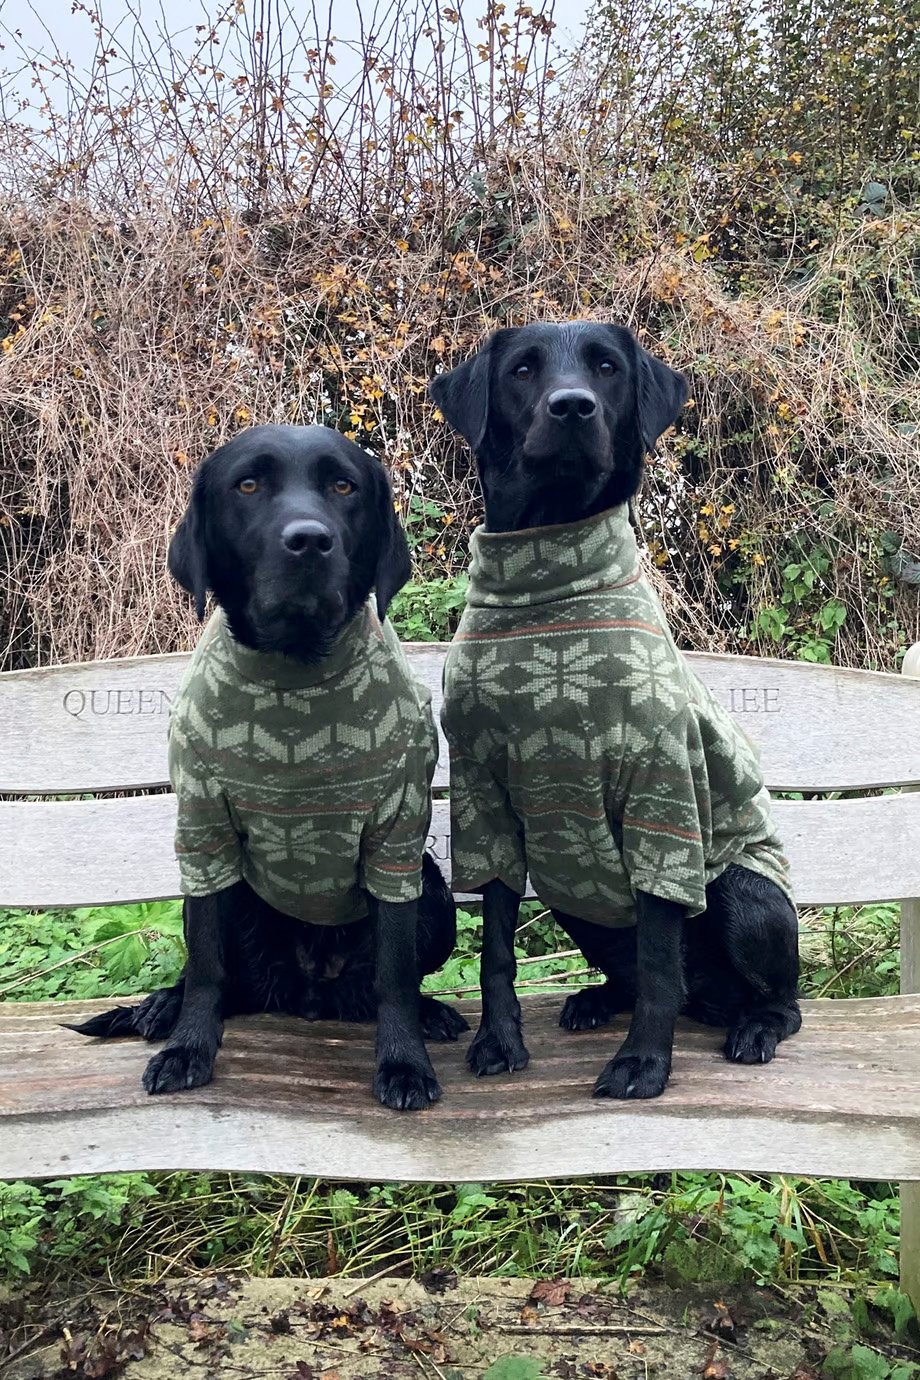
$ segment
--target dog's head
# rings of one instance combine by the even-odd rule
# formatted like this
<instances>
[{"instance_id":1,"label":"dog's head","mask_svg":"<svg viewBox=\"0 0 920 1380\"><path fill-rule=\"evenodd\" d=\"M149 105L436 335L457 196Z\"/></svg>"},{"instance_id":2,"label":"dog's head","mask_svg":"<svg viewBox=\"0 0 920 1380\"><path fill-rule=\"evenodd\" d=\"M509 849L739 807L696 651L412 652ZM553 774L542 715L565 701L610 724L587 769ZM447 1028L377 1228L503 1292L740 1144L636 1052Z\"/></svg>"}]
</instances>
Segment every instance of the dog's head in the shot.
<instances>
[{"instance_id":1,"label":"dog's head","mask_svg":"<svg viewBox=\"0 0 920 1380\"><path fill-rule=\"evenodd\" d=\"M389 603L412 573L408 545L396 514L387 473L382 464L334 430L319 426L302 427L267 425L246 430L204 460L196 473L188 508L171 541L168 557L169 572L194 598L201 619L208 589L225 611L235 638L256 650L280 652L310 662L323 656L338 633L374 590L381 621Z\"/></svg>"},{"instance_id":2,"label":"dog's head","mask_svg":"<svg viewBox=\"0 0 920 1380\"><path fill-rule=\"evenodd\" d=\"M592 322L573 322L560 325L544 323L496 331L470 360L430 381L430 392L449 424L464 436L476 456L486 502L487 524L505 528L581 518L628 500L639 487L645 455L677 417L689 394L685 378L645 351L626 327Z\"/></svg>"}]
</instances>

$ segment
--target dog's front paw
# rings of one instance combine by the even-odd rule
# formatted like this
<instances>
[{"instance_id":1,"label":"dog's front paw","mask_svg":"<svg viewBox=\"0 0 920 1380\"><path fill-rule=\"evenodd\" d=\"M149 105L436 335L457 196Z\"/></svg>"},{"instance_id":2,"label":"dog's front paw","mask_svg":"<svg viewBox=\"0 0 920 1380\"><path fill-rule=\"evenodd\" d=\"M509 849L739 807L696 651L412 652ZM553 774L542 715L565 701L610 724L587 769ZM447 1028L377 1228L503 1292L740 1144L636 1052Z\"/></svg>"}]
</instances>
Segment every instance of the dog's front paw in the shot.
<instances>
[{"instance_id":1,"label":"dog's front paw","mask_svg":"<svg viewBox=\"0 0 920 1380\"><path fill-rule=\"evenodd\" d=\"M660 1096L667 1084L670 1071L670 1061L662 1055L641 1055L619 1054L607 1064L594 1085L593 1096L623 1099L646 1099Z\"/></svg>"},{"instance_id":2,"label":"dog's front paw","mask_svg":"<svg viewBox=\"0 0 920 1380\"><path fill-rule=\"evenodd\" d=\"M419 1011L422 1034L425 1039L438 1042L456 1041L459 1035L469 1029L469 1024L456 1008L430 997L421 997Z\"/></svg>"},{"instance_id":3,"label":"dog's front paw","mask_svg":"<svg viewBox=\"0 0 920 1380\"><path fill-rule=\"evenodd\" d=\"M379 1062L374 1079L374 1093L383 1105L394 1110L420 1110L430 1105L441 1098L441 1090L430 1064L426 1067L406 1060L394 1058L384 1058Z\"/></svg>"},{"instance_id":4,"label":"dog's front paw","mask_svg":"<svg viewBox=\"0 0 920 1380\"><path fill-rule=\"evenodd\" d=\"M163 1049L149 1061L143 1076L143 1086L149 1094L168 1093L204 1085L210 1082L213 1076L215 1055L198 1047L180 1045Z\"/></svg>"},{"instance_id":5,"label":"dog's front paw","mask_svg":"<svg viewBox=\"0 0 920 1380\"><path fill-rule=\"evenodd\" d=\"M467 1053L467 1062L471 1070L479 1076L523 1070L529 1062L529 1054L524 1043L517 1023L507 1022L499 1026L480 1027Z\"/></svg>"},{"instance_id":6,"label":"dog's front paw","mask_svg":"<svg viewBox=\"0 0 920 1380\"><path fill-rule=\"evenodd\" d=\"M609 984L604 983L575 992L567 998L560 1013L559 1024L564 1028L575 1031L593 1029L608 1023L617 1010L617 1004L611 992Z\"/></svg>"}]
</instances>

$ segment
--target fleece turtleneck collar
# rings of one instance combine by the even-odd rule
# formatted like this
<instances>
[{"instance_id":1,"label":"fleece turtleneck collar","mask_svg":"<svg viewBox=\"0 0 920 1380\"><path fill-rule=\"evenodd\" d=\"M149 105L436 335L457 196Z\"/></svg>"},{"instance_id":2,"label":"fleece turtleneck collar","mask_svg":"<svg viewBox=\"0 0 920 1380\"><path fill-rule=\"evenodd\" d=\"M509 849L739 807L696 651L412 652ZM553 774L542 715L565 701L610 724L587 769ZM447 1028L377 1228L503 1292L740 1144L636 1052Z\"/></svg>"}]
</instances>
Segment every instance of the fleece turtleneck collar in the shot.
<instances>
[{"instance_id":1,"label":"fleece turtleneck collar","mask_svg":"<svg viewBox=\"0 0 920 1380\"><path fill-rule=\"evenodd\" d=\"M480 525L472 535L467 605L471 607L528 607L629 585L640 577L636 539L628 519L628 506L623 504L590 518L574 523L548 526L507 533L489 533Z\"/></svg>"}]
</instances>

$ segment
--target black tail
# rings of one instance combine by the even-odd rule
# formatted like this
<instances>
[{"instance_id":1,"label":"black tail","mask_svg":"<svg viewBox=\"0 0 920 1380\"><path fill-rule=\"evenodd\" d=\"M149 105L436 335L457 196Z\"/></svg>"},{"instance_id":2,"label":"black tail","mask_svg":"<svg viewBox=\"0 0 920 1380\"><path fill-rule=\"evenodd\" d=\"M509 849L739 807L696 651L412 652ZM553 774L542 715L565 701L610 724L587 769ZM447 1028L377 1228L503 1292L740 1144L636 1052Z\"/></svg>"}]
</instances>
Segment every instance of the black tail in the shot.
<instances>
[{"instance_id":1,"label":"black tail","mask_svg":"<svg viewBox=\"0 0 920 1380\"><path fill-rule=\"evenodd\" d=\"M70 1025L65 1023L62 1027L87 1036L103 1038L112 1038L136 1034L135 1020L140 1006L119 1007L93 1017L81 1024Z\"/></svg>"},{"instance_id":2,"label":"black tail","mask_svg":"<svg viewBox=\"0 0 920 1380\"><path fill-rule=\"evenodd\" d=\"M64 1026L85 1036L108 1039L139 1035L151 1042L167 1038L175 1024L181 1009L184 987L184 982L181 978L174 986L153 992L136 1006L117 1007L93 1017L81 1024Z\"/></svg>"}]
</instances>

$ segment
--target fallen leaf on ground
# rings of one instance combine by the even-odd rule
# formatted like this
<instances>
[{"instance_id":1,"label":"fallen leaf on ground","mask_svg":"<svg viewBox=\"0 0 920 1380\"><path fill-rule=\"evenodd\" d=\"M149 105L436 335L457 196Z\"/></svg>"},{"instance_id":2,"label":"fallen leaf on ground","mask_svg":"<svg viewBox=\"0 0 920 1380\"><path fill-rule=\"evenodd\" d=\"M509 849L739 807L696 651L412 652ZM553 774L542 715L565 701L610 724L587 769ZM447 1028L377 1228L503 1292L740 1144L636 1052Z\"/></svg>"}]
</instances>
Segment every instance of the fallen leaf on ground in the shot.
<instances>
[{"instance_id":1,"label":"fallen leaf on ground","mask_svg":"<svg viewBox=\"0 0 920 1380\"><path fill-rule=\"evenodd\" d=\"M721 1355L718 1342L713 1342L706 1359L699 1371L704 1380L730 1380L731 1374L729 1367Z\"/></svg>"},{"instance_id":2,"label":"fallen leaf on ground","mask_svg":"<svg viewBox=\"0 0 920 1380\"><path fill-rule=\"evenodd\" d=\"M704 1321L704 1329L709 1332L733 1341L737 1331L737 1325L733 1316L727 1305L721 1300L716 1300L713 1305L712 1311Z\"/></svg>"},{"instance_id":3,"label":"fallen leaf on ground","mask_svg":"<svg viewBox=\"0 0 920 1380\"><path fill-rule=\"evenodd\" d=\"M565 1302L571 1290L570 1284L562 1280L544 1280L536 1283L530 1293L528 1302L540 1304L547 1306L559 1306Z\"/></svg>"},{"instance_id":4,"label":"fallen leaf on ground","mask_svg":"<svg viewBox=\"0 0 920 1380\"><path fill-rule=\"evenodd\" d=\"M189 1319L188 1330L189 1339L198 1344L211 1340L212 1336L210 1325L204 1316L199 1313L192 1313Z\"/></svg>"}]
</instances>

